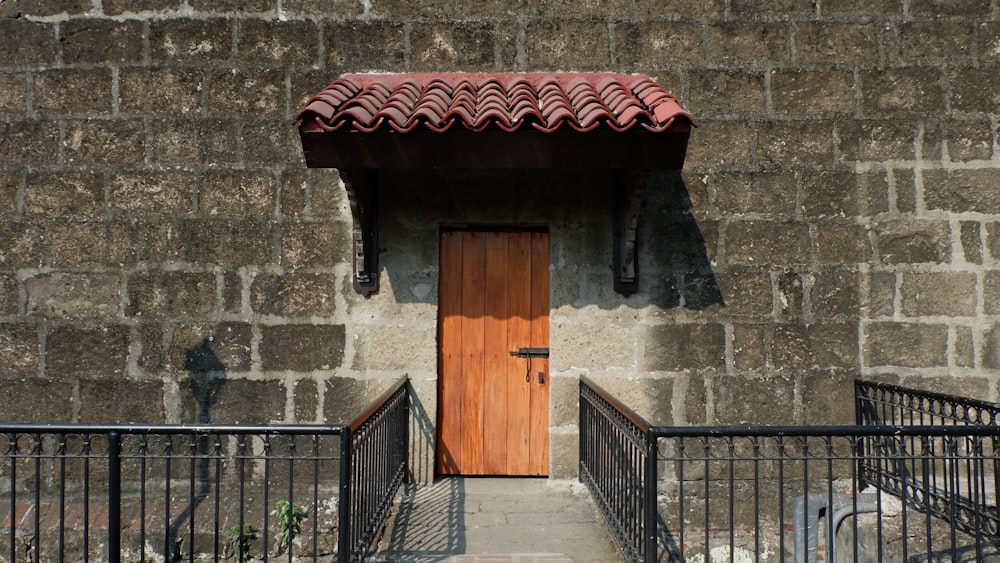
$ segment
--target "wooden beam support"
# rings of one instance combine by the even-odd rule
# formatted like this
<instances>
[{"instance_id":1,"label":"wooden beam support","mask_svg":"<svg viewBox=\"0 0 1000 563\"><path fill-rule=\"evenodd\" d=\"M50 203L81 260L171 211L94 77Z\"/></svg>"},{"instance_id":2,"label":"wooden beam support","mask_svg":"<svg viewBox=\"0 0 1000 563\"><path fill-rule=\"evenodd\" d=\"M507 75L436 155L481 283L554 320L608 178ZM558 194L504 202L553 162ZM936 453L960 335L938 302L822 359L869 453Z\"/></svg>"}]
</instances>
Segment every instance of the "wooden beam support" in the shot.
<instances>
[{"instance_id":1,"label":"wooden beam support","mask_svg":"<svg viewBox=\"0 0 1000 563\"><path fill-rule=\"evenodd\" d=\"M612 176L612 200L614 253L614 290L627 298L639 290L638 237L639 220L645 191L649 178L649 170L626 171L616 170Z\"/></svg>"},{"instance_id":2,"label":"wooden beam support","mask_svg":"<svg viewBox=\"0 0 1000 563\"><path fill-rule=\"evenodd\" d=\"M344 181L352 216L352 249L353 289L366 297L377 291L379 286L378 245L377 200L377 192L376 175L374 171L361 169L340 170L341 177Z\"/></svg>"}]
</instances>

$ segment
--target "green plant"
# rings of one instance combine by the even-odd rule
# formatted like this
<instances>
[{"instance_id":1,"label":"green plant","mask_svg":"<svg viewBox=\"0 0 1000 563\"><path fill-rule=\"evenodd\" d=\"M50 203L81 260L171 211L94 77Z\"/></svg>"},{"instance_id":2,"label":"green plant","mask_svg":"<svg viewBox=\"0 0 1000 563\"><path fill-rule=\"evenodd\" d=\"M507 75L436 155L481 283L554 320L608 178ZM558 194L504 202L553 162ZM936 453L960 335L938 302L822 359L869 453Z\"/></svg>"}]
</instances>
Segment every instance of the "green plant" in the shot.
<instances>
[{"instance_id":1,"label":"green plant","mask_svg":"<svg viewBox=\"0 0 1000 563\"><path fill-rule=\"evenodd\" d=\"M287 500L281 500L276 503L275 510L281 536L281 546L288 546L291 542L301 531L301 521L306 518L306 512L302 507Z\"/></svg>"},{"instance_id":2,"label":"green plant","mask_svg":"<svg viewBox=\"0 0 1000 563\"><path fill-rule=\"evenodd\" d=\"M224 531L224 535L227 541L228 552L232 555L236 555L241 560L247 560L250 556L250 541L257 539L257 531L248 523L244 523L242 528L238 525L233 526Z\"/></svg>"}]
</instances>

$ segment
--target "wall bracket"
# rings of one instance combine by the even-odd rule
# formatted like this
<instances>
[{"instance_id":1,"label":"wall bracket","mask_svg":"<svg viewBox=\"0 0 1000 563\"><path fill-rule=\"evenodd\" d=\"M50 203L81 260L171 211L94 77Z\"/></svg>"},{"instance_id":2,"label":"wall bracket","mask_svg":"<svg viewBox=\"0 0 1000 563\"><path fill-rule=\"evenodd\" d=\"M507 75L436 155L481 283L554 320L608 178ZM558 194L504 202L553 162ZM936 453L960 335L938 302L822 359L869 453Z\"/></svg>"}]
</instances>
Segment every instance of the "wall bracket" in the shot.
<instances>
[{"instance_id":1,"label":"wall bracket","mask_svg":"<svg viewBox=\"0 0 1000 563\"><path fill-rule=\"evenodd\" d=\"M362 169L340 170L349 201L352 217L352 252L353 286L354 290L366 297L377 291L379 286L378 245L377 200L377 185L374 171Z\"/></svg>"},{"instance_id":2,"label":"wall bracket","mask_svg":"<svg viewBox=\"0 0 1000 563\"><path fill-rule=\"evenodd\" d=\"M644 195L649 179L649 170L627 171L618 170L612 174L612 200L614 253L614 291L626 297L638 292L639 287L638 244L638 233L639 221Z\"/></svg>"}]
</instances>

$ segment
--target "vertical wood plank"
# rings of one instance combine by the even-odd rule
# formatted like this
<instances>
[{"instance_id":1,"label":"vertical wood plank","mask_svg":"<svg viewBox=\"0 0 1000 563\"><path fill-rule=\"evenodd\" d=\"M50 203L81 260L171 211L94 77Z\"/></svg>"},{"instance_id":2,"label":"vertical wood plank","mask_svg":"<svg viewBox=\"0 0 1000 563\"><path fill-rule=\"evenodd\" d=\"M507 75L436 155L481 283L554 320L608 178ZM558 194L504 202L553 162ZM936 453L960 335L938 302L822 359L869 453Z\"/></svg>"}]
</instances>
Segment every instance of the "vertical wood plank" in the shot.
<instances>
[{"instance_id":1,"label":"vertical wood plank","mask_svg":"<svg viewBox=\"0 0 1000 563\"><path fill-rule=\"evenodd\" d=\"M509 356L506 368L507 394L507 413L505 418L507 426L507 473L511 475L527 475L529 470L530 384L525 379L528 360ZM508 340L511 350L530 345L531 283L530 268L530 235L526 233L512 233L508 251L508 268L507 277L509 300L509 315L507 324Z\"/></svg>"},{"instance_id":2,"label":"vertical wood plank","mask_svg":"<svg viewBox=\"0 0 1000 563\"><path fill-rule=\"evenodd\" d=\"M534 475L548 475L549 436L548 419L550 378L547 358L539 358L532 361L530 414L530 461L529 474ZM531 233L531 329L531 347L549 347L549 240L548 233ZM544 383L539 381L538 373L543 373Z\"/></svg>"},{"instance_id":3,"label":"vertical wood plank","mask_svg":"<svg viewBox=\"0 0 1000 563\"><path fill-rule=\"evenodd\" d=\"M490 475L504 475L507 455L506 438L507 401L506 396L506 371L509 355L507 338L508 302L507 272L508 266L508 243L510 232L491 232L486 235L485 282L484 370L483 427L483 473Z\"/></svg>"},{"instance_id":4,"label":"vertical wood plank","mask_svg":"<svg viewBox=\"0 0 1000 563\"><path fill-rule=\"evenodd\" d=\"M485 232L465 232L463 240L462 295L462 330L461 336L463 393L461 420L462 450L460 472L469 475L477 475L483 473L483 425L485 294Z\"/></svg>"},{"instance_id":5,"label":"vertical wood plank","mask_svg":"<svg viewBox=\"0 0 1000 563\"><path fill-rule=\"evenodd\" d=\"M442 474L454 474L459 472L461 465L462 380L461 376L462 352L461 345L462 323L462 232L445 232L441 234L440 255L439 300L439 357L437 473Z\"/></svg>"}]
</instances>

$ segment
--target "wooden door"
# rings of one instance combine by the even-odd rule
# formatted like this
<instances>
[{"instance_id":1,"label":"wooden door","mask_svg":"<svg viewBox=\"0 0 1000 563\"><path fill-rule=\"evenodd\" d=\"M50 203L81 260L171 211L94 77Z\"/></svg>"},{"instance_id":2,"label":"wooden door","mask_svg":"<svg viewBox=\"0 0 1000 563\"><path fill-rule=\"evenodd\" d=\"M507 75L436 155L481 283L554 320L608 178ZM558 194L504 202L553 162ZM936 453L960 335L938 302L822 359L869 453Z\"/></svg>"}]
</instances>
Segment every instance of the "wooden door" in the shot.
<instances>
[{"instance_id":1,"label":"wooden door","mask_svg":"<svg viewBox=\"0 0 1000 563\"><path fill-rule=\"evenodd\" d=\"M439 300L439 386L437 468L438 474L546 476L548 469L548 410L549 378L547 357L525 358L510 354L522 348L548 348L548 294L549 238L546 232L506 232L446 231L441 234Z\"/></svg>"}]
</instances>

